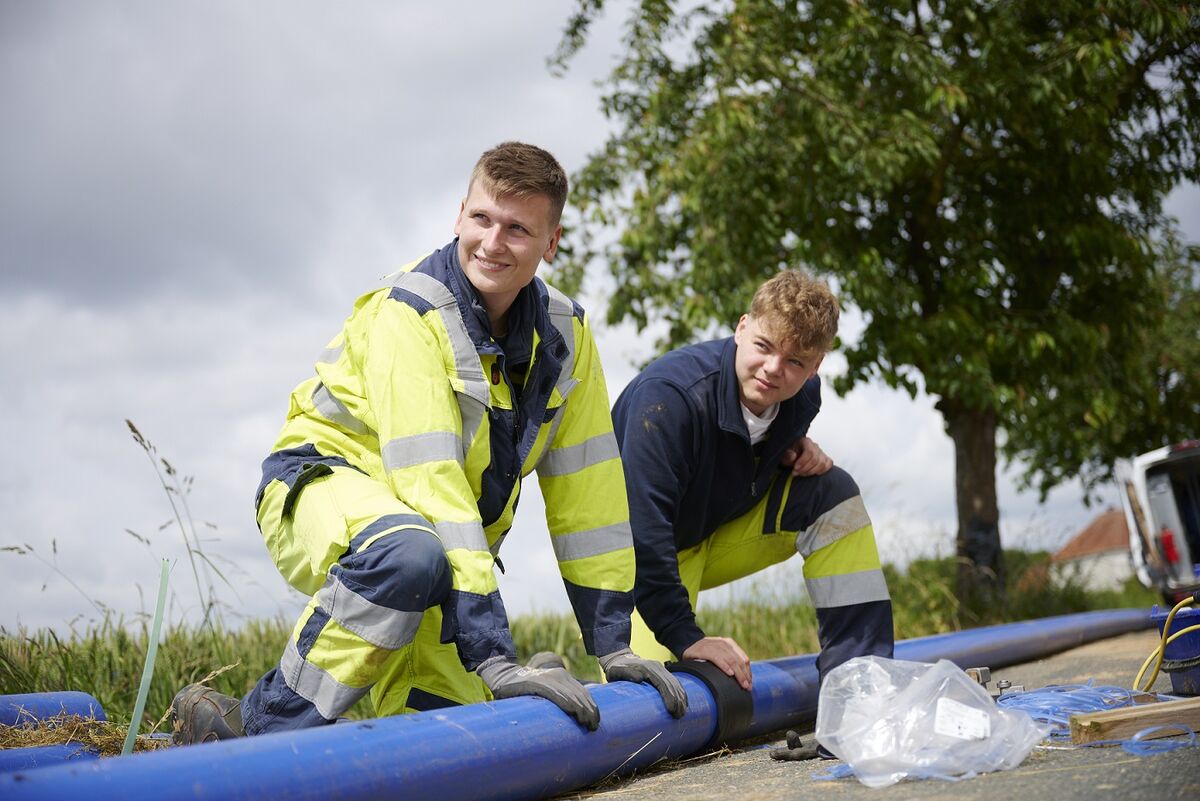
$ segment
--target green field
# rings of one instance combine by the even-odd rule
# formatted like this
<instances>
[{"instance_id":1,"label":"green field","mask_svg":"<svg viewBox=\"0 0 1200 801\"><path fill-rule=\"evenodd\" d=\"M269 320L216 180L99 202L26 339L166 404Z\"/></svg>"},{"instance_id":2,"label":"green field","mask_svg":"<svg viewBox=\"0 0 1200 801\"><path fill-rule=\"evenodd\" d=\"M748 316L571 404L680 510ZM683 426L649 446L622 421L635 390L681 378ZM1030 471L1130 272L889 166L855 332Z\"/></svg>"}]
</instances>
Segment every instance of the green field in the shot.
<instances>
[{"instance_id":1,"label":"green field","mask_svg":"<svg viewBox=\"0 0 1200 801\"><path fill-rule=\"evenodd\" d=\"M897 639L902 639L982 625L1089 610L1122 607L1150 607L1157 597L1133 582L1120 592L1088 592L1072 577L1051 578L1044 553L1006 552L1012 579L1008 603L979 618L963 614L952 594L954 565L951 559L913 561L904 572L885 565L894 605ZM127 627L112 619L63 639L50 630L0 630L0 694L70 690L88 691L101 702L111 721L127 726L133 710L147 646L148 626ZM240 696L277 661L294 621L258 620L230 629L218 623L215 627L174 627L163 634L142 728L144 732L162 717L177 689L225 666L236 665L209 683L224 692ZM700 625L707 632L734 637L754 660L817 651L815 610L802 600L742 600L699 610ZM584 653L578 627L569 613L519 616L511 624L520 657L548 649L563 655L572 671L582 678L599 679L598 663ZM352 716L368 717L372 714L366 699L352 711Z\"/></svg>"}]
</instances>

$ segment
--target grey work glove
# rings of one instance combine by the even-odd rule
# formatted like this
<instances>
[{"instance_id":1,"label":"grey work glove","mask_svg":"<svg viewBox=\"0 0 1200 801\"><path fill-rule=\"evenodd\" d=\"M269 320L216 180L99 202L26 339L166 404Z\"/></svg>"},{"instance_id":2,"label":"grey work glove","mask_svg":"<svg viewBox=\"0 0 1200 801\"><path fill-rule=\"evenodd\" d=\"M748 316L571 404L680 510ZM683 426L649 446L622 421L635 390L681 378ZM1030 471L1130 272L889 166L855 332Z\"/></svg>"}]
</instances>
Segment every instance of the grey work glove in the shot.
<instances>
[{"instance_id":1,"label":"grey work glove","mask_svg":"<svg viewBox=\"0 0 1200 801\"><path fill-rule=\"evenodd\" d=\"M496 699L533 695L549 700L592 732L599 727L600 715L596 703L581 683L562 667L539 669L519 665L514 659L502 655L490 658L476 668L476 672L491 691Z\"/></svg>"},{"instance_id":2,"label":"grey work glove","mask_svg":"<svg viewBox=\"0 0 1200 801\"><path fill-rule=\"evenodd\" d=\"M621 650L599 657L599 662L608 681L624 680L649 683L660 693L667 711L676 719L681 718L686 712L688 703L686 694L678 680L661 662L637 657L628 647Z\"/></svg>"}]
</instances>

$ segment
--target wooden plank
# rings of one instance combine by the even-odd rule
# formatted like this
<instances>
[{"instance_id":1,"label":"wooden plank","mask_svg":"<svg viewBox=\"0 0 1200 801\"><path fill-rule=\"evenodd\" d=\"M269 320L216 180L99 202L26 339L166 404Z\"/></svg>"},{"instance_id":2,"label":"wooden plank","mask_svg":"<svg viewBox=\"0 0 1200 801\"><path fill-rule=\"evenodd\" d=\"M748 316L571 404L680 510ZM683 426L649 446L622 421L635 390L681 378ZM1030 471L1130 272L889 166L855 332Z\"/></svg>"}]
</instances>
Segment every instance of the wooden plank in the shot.
<instances>
[{"instance_id":1,"label":"wooden plank","mask_svg":"<svg viewBox=\"0 0 1200 801\"><path fill-rule=\"evenodd\" d=\"M1073 715L1069 718L1072 743L1079 744L1107 740L1125 739L1148 727L1171 724L1183 724L1200 731L1200 697L1189 699L1123 708L1080 715ZM1169 730L1149 735L1148 739L1183 734L1182 730Z\"/></svg>"},{"instance_id":2,"label":"wooden plank","mask_svg":"<svg viewBox=\"0 0 1200 801\"><path fill-rule=\"evenodd\" d=\"M1131 700L1133 705L1138 706L1142 705L1162 702L1162 700L1157 694L1135 691L1131 691Z\"/></svg>"}]
</instances>

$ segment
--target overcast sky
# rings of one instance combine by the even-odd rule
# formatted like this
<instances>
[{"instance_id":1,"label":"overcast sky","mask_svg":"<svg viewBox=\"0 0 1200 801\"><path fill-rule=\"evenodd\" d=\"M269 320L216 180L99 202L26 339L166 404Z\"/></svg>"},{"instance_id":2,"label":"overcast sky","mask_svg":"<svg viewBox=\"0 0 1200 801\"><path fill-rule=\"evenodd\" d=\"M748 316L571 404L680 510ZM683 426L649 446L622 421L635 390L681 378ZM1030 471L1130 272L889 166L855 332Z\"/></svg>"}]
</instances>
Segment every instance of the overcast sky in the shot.
<instances>
[{"instance_id":1,"label":"overcast sky","mask_svg":"<svg viewBox=\"0 0 1200 801\"><path fill-rule=\"evenodd\" d=\"M0 553L0 628L82 625L97 617L94 600L129 618L152 607L160 557L173 559L171 619L196 618L196 590L177 527L159 528L173 513L150 462L125 428L128 417L181 473L195 477L188 501L206 550L235 586L216 585L233 618L297 613L303 603L275 572L254 525L252 502L262 460L279 432L291 387L311 374L313 357L338 330L355 297L381 276L449 241L471 166L481 151L505 139L524 139L548 148L573 172L602 143L606 130L594 81L608 72L618 51L620 15L610 12L564 79L551 78L544 66L572 4L551 0L512 4L461 2L0 2L0 329L7 357L0 361L0 428L7 457L0 461L0 546L32 546L35 554ZM840 399L829 392L811 435L859 479L886 558L953 551L953 449L929 400L865 386ZM500 583L510 614L568 608L546 536L536 481L530 480L503 555L508 572ZM1001 476L1002 532L1006 544L1056 548L1096 512L1083 508L1079 487L1064 487L1041 506ZM614 398L649 351L633 329L603 330L599 343ZM1173 199L1194 240L1200 228L1195 191ZM767 579L785 588L798 582L794 566ZM834 355L822 371L831 376L842 362ZM842 335L853 334L856 319L849 314Z\"/></svg>"}]
</instances>

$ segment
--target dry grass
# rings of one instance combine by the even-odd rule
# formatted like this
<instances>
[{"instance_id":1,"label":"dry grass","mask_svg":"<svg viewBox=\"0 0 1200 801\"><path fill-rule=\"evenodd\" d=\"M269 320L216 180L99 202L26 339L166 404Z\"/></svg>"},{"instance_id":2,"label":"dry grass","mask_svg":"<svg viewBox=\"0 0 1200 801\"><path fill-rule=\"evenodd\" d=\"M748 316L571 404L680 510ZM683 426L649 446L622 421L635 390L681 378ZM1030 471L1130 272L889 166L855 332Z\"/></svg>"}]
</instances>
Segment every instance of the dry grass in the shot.
<instances>
[{"instance_id":1,"label":"dry grass","mask_svg":"<svg viewBox=\"0 0 1200 801\"><path fill-rule=\"evenodd\" d=\"M39 720L32 717L19 727L0 726L0 748L5 749L76 744L94 751L105 757L121 755L128 728L115 723L87 718L74 714L62 714ZM148 751L161 749L170 746L170 739L140 736L135 740L134 751Z\"/></svg>"}]
</instances>

